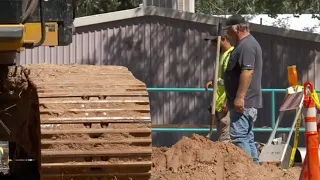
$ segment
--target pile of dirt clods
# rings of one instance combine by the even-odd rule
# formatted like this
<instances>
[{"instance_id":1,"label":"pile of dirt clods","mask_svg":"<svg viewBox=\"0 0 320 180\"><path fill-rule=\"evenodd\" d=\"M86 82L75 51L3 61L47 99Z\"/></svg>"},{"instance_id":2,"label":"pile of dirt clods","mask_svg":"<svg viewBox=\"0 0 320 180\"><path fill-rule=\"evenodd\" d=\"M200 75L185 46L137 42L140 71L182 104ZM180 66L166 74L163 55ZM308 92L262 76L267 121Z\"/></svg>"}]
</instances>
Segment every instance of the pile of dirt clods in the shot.
<instances>
[{"instance_id":1,"label":"pile of dirt clods","mask_svg":"<svg viewBox=\"0 0 320 180\"><path fill-rule=\"evenodd\" d=\"M259 166L255 165L249 156L242 150L231 143L215 142L209 140L202 136L194 134L191 138L184 137L178 142L170 148L161 147L161 148L153 148L153 161L152 180L230 180L295 180L299 179L301 167L296 167L286 170L282 170L273 165L268 164Z\"/></svg>"}]
</instances>

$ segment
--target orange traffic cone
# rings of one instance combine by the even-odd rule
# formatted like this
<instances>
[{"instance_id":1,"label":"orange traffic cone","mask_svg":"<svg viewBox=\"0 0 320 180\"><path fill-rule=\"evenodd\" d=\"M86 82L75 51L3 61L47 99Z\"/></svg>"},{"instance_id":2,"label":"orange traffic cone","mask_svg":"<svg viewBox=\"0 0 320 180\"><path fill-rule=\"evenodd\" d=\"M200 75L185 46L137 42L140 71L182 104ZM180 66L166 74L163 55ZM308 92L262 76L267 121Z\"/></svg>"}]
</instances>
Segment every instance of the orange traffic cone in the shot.
<instances>
[{"instance_id":1,"label":"orange traffic cone","mask_svg":"<svg viewBox=\"0 0 320 180\"><path fill-rule=\"evenodd\" d=\"M309 165L308 158L304 158L306 159L304 160L300 175L299 180L309 180L314 179L319 180L320 178L319 176L318 178L311 176L311 174L309 172L309 168L308 163ZM306 153L306 157L308 157L308 153ZM320 167L319 166L318 171L320 171Z\"/></svg>"},{"instance_id":2,"label":"orange traffic cone","mask_svg":"<svg viewBox=\"0 0 320 180\"><path fill-rule=\"evenodd\" d=\"M305 123L306 151L307 149L306 154L299 180L320 180L319 157L318 152L319 144L318 137L317 116L317 112L314 101L305 93L308 85L312 94L314 90L312 85L309 81L304 84L304 100L303 105L305 110L304 121L305 119Z\"/></svg>"},{"instance_id":3,"label":"orange traffic cone","mask_svg":"<svg viewBox=\"0 0 320 180\"><path fill-rule=\"evenodd\" d=\"M306 153L305 159L303 163L303 168L302 166L301 173L299 179L300 180L309 180L309 174L308 169L309 171L308 165L308 161L307 156L308 156L307 154L309 153Z\"/></svg>"},{"instance_id":4,"label":"orange traffic cone","mask_svg":"<svg viewBox=\"0 0 320 180\"><path fill-rule=\"evenodd\" d=\"M320 122L318 122L317 127L318 135L318 139L320 145ZM320 116L320 115L319 114L319 116Z\"/></svg>"}]
</instances>

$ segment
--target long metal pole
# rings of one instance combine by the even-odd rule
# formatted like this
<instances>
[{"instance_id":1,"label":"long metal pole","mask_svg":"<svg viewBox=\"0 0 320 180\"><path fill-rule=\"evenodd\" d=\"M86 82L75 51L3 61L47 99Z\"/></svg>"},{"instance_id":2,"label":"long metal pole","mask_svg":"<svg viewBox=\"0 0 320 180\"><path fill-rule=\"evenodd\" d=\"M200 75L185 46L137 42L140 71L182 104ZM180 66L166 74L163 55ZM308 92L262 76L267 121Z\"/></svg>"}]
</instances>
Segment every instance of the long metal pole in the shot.
<instances>
[{"instance_id":1,"label":"long metal pole","mask_svg":"<svg viewBox=\"0 0 320 180\"><path fill-rule=\"evenodd\" d=\"M218 32L217 43L216 54L215 65L214 74L213 89L214 89L212 97L212 104L211 115L211 119L210 130L207 136L205 136L209 139L211 136L213 132L213 127L215 118L216 100L217 99L216 96L217 89L218 83L217 85L218 79L219 64L220 54L221 37L222 31L222 24L223 23L219 22L218 27Z\"/></svg>"}]
</instances>

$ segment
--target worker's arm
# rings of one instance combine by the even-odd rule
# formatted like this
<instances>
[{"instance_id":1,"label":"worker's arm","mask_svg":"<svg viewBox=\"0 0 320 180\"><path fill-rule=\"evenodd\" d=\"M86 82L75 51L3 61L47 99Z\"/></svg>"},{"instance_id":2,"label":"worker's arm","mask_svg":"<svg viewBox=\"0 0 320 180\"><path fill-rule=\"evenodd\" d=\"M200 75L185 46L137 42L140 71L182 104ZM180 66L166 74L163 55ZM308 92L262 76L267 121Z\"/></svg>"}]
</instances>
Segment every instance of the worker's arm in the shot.
<instances>
[{"instance_id":1,"label":"worker's arm","mask_svg":"<svg viewBox=\"0 0 320 180\"><path fill-rule=\"evenodd\" d=\"M237 91L237 95L236 96L242 99L244 99L248 89L249 85L250 85L253 73L253 70L242 70L239 81L239 86Z\"/></svg>"},{"instance_id":2,"label":"worker's arm","mask_svg":"<svg viewBox=\"0 0 320 180\"><path fill-rule=\"evenodd\" d=\"M244 108L244 103L245 105L244 99L251 82L254 70L256 52L254 47L250 45L247 45L243 47L242 51L239 56L239 60L238 62L240 66L242 71L241 72L239 80L239 86L238 86L236 98L234 103L235 107L235 110L239 112L243 112Z\"/></svg>"},{"instance_id":3,"label":"worker's arm","mask_svg":"<svg viewBox=\"0 0 320 180\"><path fill-rule=\"evenodd\" d=\"M228 112L227 103L227 99L226 97L224 104L222 106L222 112L227 113Z\"/></svg>"}]
</instances>

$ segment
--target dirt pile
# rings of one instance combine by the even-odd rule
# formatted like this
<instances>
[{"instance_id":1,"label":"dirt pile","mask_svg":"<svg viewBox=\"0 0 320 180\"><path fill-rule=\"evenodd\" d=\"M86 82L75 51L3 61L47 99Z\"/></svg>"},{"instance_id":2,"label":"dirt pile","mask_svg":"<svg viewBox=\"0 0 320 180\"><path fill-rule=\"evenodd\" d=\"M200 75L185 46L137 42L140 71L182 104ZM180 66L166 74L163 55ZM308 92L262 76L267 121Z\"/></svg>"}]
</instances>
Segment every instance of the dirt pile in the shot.
<instances>
[{"instance_id":1,"label":"dirt pile","mask_svg":"<svg viewBox=\"0 0 320 180\"><path fill-rule=\"evenodd\" d=\"M206 180L266 180L293 180L299 178L300 168L292 168L286 171L280 169L272 165L266 165L258 166L254 164L250 157L239 148L230 143L214 142L211 141L202 136L193 134L191 138L184 137L177 143L170 148L154 148L153 153L153 159L152 180L193 180L197 179Z\"/></svg>"}]
</instances>

